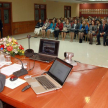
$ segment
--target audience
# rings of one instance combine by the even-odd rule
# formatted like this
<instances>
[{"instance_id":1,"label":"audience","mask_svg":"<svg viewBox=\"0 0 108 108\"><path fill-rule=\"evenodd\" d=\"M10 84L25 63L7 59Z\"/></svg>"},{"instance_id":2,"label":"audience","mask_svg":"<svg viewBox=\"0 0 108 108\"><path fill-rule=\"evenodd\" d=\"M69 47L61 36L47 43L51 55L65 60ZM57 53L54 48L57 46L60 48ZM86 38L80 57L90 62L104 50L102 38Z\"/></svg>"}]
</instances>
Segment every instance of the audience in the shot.
<instances>
[{"instance_id":1,"label":"audience","mask_svg":"<svg viewBox=\"0 0 108 108\"><path fill-rule=\"evenodd\" d=\"M69 33L70 27L71 29L71 24L70 24L68 19L67 18L65 25L64 23L63 29L61 33L62 37L62 40L65 40L66 34Z\"/></svg>"},{"instance_id":2,"label":"audience","mask_svg":"<svg viewBox=\"0 0 108 108\"><path fill-rule=\"evenodd\" d=\"M47 31L47 37L49 38L50 33L53 33L55 29L56 25L55 20L53 19L51 24L50 25L48 30Z\"/></svg>"},{"instance_id":3,"label":"audience","mask_svg":"<svg viewBox=\"0 0 108 108\"><path fill-rule=\"evenodd\" d=\"M93 40L93 35L96 35L97 29L97 25L95 25L95 21L92 20L92 22L89 28L89 36L90 40L89 44L92 44Z\"/></svg>"},{"instance_id":4,"label":"audience","mask_svg":"<svg viewBox=\"0 0 108 108\"><path fill-rule=\"evenodd\" d=\"M97 42L99 42L95 45L100 45L101 44L100 41L100 36L103 36L103 44L105 47L106 43L106 38L108 30L108 24L107 26L106 21L107 20L103 19L102 23L99 27L99 32L97 36Z\"/></svg>"},{"instance_id":5,"label":"audience","mask_svg":"<svg viewBox=\"0 0 108 108\"><path fill-rule=\"evenodd\" d=\"M34 32L35 33L35 37L36 39L42 29L43 23L41 20L41 19L38 20L40 21L36 24Z\"/></svg>"},{"instance_id":6,"label":"audience","mask_svg":"<svg viewBox=\"0 0 108 108\"><path fill-rule=\"evenodd\" d=\"M49 20L50 19L46 19L46 20L43 26L42 27L42 38L45 38L45 33L50 25Z\"/></svg>"},{"instance_id":7,"label":"audience","mask_svg":"<svg viewBox=\"0 0 108 108\"><path fill-rule=\"evenodd\" d=\"M62 18L61 16L61 18L56 20L55 16L52 20L51 25L48 19L47 18L44 24L43 23L40 18L39 21L35 27L34 34L35 32L35 37L37 37L37 36L40 32L41 30L42 34L42 37L45 38L45 33L47 33L47 38L49 39L50 34L54 32L55 39L58 40L58 37L61 32L62 40L65 40L66 36L67 33L69 33L70 37L70 41L72 42L74 37L74 39L76 38L76 34L78 34L79 39L79 43L82 43L82 41L86 35L87 36L89 37L89 44L93 44L93 36L97 34L97 44L95 45L99 45L101 44L100 41L100 37L103 37L103 45L106 46L106 40L108 28L108 17L104 17L102 20L101 18L96 16L94 17L89 16L88 18L84 18L83 16L81 17L77 17L71 18L73 17L66 18Z\"/></svg>"},{"instance_id":8,"label":"audience","mask_svg":"<svg viewBox=\"0 0 108 108\"><path fill-rule=\"evenodd\" d=\"M58 36L60 32L61 32L63 28L63 24L60 19L58 19L55 29L54 33L56 40L58 40Z\"/></svg>"}]
</instances>

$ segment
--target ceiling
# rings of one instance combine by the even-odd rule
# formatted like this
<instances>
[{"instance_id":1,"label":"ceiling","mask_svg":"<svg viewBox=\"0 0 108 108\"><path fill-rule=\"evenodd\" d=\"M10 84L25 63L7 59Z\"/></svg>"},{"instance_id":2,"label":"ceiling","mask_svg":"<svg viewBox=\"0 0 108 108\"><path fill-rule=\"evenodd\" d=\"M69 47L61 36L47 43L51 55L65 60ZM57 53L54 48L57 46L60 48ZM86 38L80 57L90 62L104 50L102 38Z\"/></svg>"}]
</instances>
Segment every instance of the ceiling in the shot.
<instances>
[{"instance_id":1,"label":"ceiling","mask_svg":"<svg viewBox=\"0 0 108 108\"><path fill-rule=\"evenodd\" d=\"M108 3L108 0L47 0L50 1L60 2L64 2L77 3Z\"/></svg>"}]
</instances>

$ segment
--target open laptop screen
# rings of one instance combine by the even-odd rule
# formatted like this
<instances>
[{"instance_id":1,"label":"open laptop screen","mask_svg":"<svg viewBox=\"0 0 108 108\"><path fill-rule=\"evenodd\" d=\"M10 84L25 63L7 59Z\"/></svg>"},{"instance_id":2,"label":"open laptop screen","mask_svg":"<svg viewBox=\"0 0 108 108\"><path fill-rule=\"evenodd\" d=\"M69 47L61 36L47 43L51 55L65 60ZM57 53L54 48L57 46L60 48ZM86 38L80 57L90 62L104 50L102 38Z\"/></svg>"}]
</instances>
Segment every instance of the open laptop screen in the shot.
<instances>
[{"instance_id":1,"label":"open laptop screen","mask_svg":"<svg viewBox=\"0 0 108 108\"><path fill-rule=\"evenodd\" d=\"M54 56L58 56L59 42L60 41L48 40L44 39L40 39L40 42L39 53L46 54Z\"/></svg>"},{"instance_id":2,"label":"open laptop screen","mask_svg":"<svg viewBox=\"0 0 108 108\"><path fill-rule=\"evenodd\" d=\"M49 71L48 74L56 80L59 84L63 85L70 72L73 67L73 66L69 64L64 61L61 60L57 58L54 62Z\"/></svg>"}]
</instances>

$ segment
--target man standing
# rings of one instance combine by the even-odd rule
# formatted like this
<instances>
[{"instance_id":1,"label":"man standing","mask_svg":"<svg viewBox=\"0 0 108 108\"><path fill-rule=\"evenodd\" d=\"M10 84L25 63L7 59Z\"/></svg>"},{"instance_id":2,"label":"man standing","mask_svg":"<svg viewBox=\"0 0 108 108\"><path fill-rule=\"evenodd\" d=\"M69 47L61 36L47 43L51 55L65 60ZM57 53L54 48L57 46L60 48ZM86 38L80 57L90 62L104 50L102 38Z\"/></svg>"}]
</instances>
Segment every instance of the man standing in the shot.
<instances>
[{"instance_id":1,"label":"man standing","mask_svg":"<svg viewBox=\"0 0 108 108\"><path fill-rule=\"evenodd\" d=\"M108 29L108 24L107 26L106 21L107 20L103 19L102 23L99 27L99 32L97 36L97 42L99 42L95 45L100 45L101 44L100 41L100 36L103 36L103 43L104 47L106 44L106 40Z\"/></svg>"},{"instance_id":2,"label":"man standing","mask_svg":"<svg viewBox=\"0 0 108 108\"><path fill-rule=\"evenodd\" d=\"M3 38L3 30L2 32L3 28L3 25L1 19L0 20L0 26L1 38Z\"/></svg>"}]
</instances>

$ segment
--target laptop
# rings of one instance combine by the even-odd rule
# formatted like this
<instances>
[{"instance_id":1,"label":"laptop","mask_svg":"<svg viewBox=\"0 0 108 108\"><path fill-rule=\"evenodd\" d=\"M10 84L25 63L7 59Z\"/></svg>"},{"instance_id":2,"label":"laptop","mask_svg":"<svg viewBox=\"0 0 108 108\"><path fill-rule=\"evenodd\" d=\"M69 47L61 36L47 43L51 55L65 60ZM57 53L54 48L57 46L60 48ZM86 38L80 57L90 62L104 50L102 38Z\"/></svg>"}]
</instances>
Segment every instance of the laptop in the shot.
<instances>
[{"instance_id":1,"label":"laptop","mask_svg":"<svg viewBox=\"0 0 108 108\"><path fill-rule=\"evenodd\" d=\"M34 91L36 94L40 94L45 93L47 92L56 90L62 88L62 87L64 84L67 78L73 67L73 66L62 60L58 58L56 58L48 72L44 75L37 76L35 77L27 78L26 80L31 87Z\"/></svg>"},{"instance_id":2,"label":"laptop","mask_svg":"<svg viewBox=\"0 0 108 108\"><path fill-rule=\"evenodd\" d=\"M54 59L58 56L59 46L59 41L51 40L44 39L40 39L39 52L37 53L33 53L35 54L31 57L29 58L31 59L44 62L49 63L54 60L56 60Z\"/></svg>"}]
</instances>

